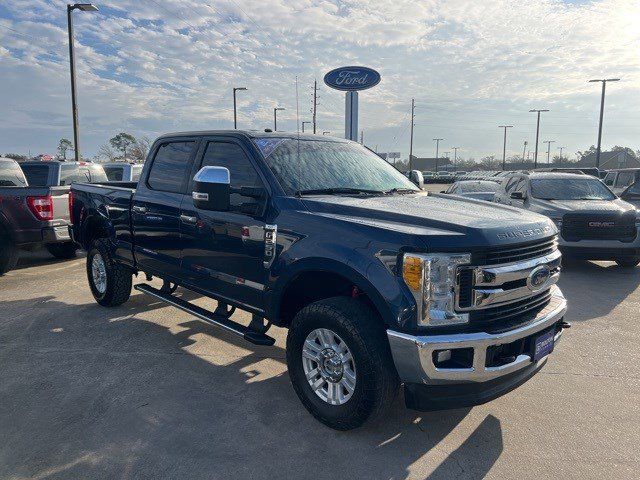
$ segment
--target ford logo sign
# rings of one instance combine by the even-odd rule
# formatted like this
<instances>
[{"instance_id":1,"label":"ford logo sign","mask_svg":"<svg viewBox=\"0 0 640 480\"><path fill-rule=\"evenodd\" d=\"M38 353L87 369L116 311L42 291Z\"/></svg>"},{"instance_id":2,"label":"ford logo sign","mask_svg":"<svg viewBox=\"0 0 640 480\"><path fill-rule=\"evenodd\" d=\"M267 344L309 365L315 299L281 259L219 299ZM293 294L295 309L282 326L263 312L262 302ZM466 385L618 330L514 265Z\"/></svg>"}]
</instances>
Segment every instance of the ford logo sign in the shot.
<instances>
[{"instance_id":1,"label":"ford logo sign","mask_svg":"<svg viewBox=\"0 0 640 480\"><path fill-rule=\"evenodd\" d=\"M529 275L527 279L527 287L532 291L538 291L542 289L547 283L551 276L551 271L548 265L540 265L532 270Z\"/></svg>"},{"instance_id":2,"label":"ford logo sign","mask_svg":"<svg viewBox=\"0 0 640 480\"><path fill-rule=\"evenodd\" d=\"M381 81L381 77L378 72L370 68L364 67L351 66L349 67L342 67L329 71L324 77L325 84L334 89L345 91L353 91L364 90L375 86Z\"/></svg>"}]
</instances>

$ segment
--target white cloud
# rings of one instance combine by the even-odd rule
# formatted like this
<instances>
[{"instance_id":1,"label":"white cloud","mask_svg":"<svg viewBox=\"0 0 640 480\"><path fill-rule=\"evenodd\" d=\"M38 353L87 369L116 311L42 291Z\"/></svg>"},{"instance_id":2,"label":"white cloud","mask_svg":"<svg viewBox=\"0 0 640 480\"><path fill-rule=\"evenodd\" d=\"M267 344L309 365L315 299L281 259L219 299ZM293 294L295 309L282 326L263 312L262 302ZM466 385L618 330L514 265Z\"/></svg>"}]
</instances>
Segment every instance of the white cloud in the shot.
<instances>
[{"instance_id":1,"label":"white cloud","mask_svg":"<svg viewBox=\"0 0 640 480\"><path fill-rule=\"evenodd\" d=\"M632 0L606 0L576 4L549 0L480 2L463 0L438 1L374 0L370 1L284 0L235 0L205 1L128 0L105 3L100 13L75 13L82 148L92 154L108 137L121 130L152 136L171 130L229 127L231 118L231 86L247 86L249 91L240 93L240 125L260 129L271 125L273 105L288 107L281 116L283 128L294 129L295 99L294 77L298 74L301 91L301 114L308 119L311 82L335 66L359 63L379 69L384 79L378 87L361 94L361 122L368 144L407 152L407 113L412 96L418 103L415 151L421 155L433 155L431 137L445 137L445 145L461 144L465 156L480 156L501 151L499 124L505 122L517 125L510 133L512 153L521 152L521 141L531 139L534 120L527 110L540 106L552 109L543 119L543 133L574 151L594 142L599 90L585 81L592 77L621 76L625 80L611 87L607 99L605 145L626 144L638 148L640 130L637 111L640 105L639 4ZM65 2L38 0L0 0L8 18L0 18L0 99L6 110L0 125L0 151L53 150L60 136L71 137ZM320 129L342 133L343 95L321 86Z\"/></svg>"}]
</instances>

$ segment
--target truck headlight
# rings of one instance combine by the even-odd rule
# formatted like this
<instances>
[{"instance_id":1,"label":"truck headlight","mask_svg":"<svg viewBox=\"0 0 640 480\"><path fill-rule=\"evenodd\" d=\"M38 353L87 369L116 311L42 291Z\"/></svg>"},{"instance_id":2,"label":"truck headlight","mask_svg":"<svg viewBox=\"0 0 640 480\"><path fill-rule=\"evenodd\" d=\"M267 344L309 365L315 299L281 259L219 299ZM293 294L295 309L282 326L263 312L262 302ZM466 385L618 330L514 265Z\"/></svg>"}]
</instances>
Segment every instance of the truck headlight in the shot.
<instances>
[{"instance_id":1,"label":"truck headlight","mask_svg":"<svg viewBox=\"0 0 640 480\"><path fill-rule=\"evenodd\" d=\"M455 309L456 285L456 277L458 266L470 263L470 254L446 254L442 253L424 254L406 253L403 257L402 277L415 299L418 310L418 326L443 326L469 323L468 314L457 313Z\"/></svg>"}]
</instances>

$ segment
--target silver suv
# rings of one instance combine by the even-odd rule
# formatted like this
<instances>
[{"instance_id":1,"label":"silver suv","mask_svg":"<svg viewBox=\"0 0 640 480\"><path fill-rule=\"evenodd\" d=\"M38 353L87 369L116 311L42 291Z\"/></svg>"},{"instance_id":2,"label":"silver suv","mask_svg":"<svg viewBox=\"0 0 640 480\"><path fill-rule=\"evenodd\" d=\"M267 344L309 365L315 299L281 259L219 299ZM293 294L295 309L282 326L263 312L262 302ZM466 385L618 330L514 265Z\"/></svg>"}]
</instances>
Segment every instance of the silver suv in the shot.
<instances>
[{"instance_id":1,"label":"silver suv","mask_svg":"<svg viewBox=\"0 0 640 480\"><path fill-rule=\"evenodd\" d=\"M494 202L515 206L545 215L552 219L560 232L558 240L561 250L567 255L592 260L615 260L620 266L631 267L640 264L640 225L639 214L634 206L620 199L600 180L592 176L575 174L531 172L513 174L504 179L494 197Z\"/></svg>"}]
</instances>

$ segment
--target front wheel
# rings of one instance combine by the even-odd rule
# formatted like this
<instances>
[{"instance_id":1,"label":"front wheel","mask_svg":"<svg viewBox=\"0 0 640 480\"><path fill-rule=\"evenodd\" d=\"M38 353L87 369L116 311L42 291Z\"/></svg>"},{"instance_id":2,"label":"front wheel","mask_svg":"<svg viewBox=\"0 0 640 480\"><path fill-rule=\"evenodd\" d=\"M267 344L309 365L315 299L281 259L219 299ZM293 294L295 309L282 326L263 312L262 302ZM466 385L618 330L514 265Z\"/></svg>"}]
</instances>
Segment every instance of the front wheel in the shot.
<instances>
[{"instance_id":1,"label":"front wheel","mask_svg":"<svg viewBox=\"0 0 640 480\"><path fill-rule=\"evenodd\" d=\"M631 257L629 258L620 258L615 260L616 263L621 267L628 268L632 268L640 264L640 257Z\"/></svg>"},{"instance_id":2,"label":"front wheel","mask_svg":"<svg viewBox=\"0 0 640 480\"><path fill-rule=\"evenodd\" d=\"M92 245L87 256L87 275L91 291L97 303L103 306L109 307L121 305L129 299L132 286L132 271L114 261L106 239L97 239Z\"/></svg>"},{"instance_id":3,"label":"front wheel","mask_svg":"<svg viewBox=\"0 0 640 480\"><path fill-rule=\"evenodd\" d=\"M72 242L66 242L64 243L49 244L45 246L51 255L58 259L70 259L76 257L77 246Z\"/></svg>"},{"instance_id":4,"label":"front wheel","mask_svg":"<svg viewBox=\"0 0 640 480\"><path fill-rule=\"evenodd\" d=\"M296 315L288 332L286 353L289 373L293 387L303 404L314 417L326 425L337 430L347 430L359 427L369 419L380 415L393 401L399 389L399 382L384 329L375 312L360 300L344 297L335 297L309 304Z\"/></svg>"}]
</instances>

